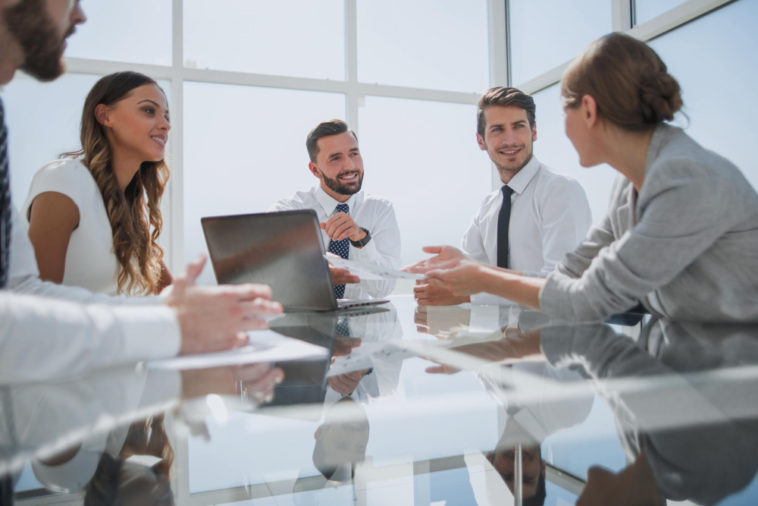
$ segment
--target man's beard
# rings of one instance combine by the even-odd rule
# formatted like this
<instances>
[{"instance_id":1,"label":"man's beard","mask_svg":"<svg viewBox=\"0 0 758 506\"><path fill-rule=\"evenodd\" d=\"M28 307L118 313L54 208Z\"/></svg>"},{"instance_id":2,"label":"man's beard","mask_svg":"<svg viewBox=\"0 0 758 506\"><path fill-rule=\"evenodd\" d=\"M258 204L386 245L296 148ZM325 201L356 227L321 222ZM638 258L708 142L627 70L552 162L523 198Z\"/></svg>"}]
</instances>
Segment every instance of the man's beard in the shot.
<instances>
[{"instance_id":1,"label":"man's beard","mask_svg":"<svg viewBox=\"0 0 758 506\"><path fill-rule=\"evenodd\" d=\"M21 69L41 81L50 81L60 76L64 71L62 60L65 38L74 31L73 25L64 37L60 37L53 22L48 17L43 0L23 0L16 5L5 10L4 15L8 29L22 47L25 57Z\"/></svg>"},{"instance_id":2,"label":"man's beard","mask_svg":"<svg viewBox=\"0 0 758 506\"><path fill-rule=\"evenodd\" d=\"M328 177L322 172L321 173L323 180L327 187L336 193L343 195L352 195L356 193L361 190L363 178L363 173L361 173L357 181L357 185L350 187L339 182L338 179L332 179Z\"/></svg>"}]
</instances>

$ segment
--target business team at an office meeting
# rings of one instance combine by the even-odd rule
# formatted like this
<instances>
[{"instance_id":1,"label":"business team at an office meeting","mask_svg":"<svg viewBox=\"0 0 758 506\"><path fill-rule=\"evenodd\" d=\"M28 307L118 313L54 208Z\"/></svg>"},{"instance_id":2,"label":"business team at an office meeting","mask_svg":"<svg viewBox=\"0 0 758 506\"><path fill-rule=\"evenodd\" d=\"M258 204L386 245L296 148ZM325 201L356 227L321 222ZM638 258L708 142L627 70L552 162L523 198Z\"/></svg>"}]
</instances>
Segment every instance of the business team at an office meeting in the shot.
<instances>
[{"instance_id":1,"label":"business team at an office meeting","mask_svg":"<svg viewBox=\"0 0 758 506\"><path fill-rule=\"evenodd\" d=\"M505 186L485 198L462 242L463 251L445 245L426 248L436 255L407 268L427 275L414 291L421 304L455 304L483 291L541 310L551 316L576 320L599 319L641 304L649 310L669 317L718 321L758 321L758 195L736 166L720 156L704 149L680 129L666 124L682 106L679 86L655 52L643 42L616 32L594 41L569 65L561 81L566 132L586 168L606 162L619 172L607 216L584 238L590 218L586 198L579 184L546 168L532 155L537 129L533 99L513 88L496 87L485 93L479 104L477 142L494 163ZM282 311L267 287L253 284L211 287L193 286L204 262L191 263L183 276L172 277L165 267L157 240L162 224L159 205L168 174L163 156L170 126L167 99L154 80L130 71L103 77L89 93L83 113L80 151L39 170L23 210L30 232L11 205L6 128L0 101L0 344L23 340L37 347L24 364L24 357L2 360L3 377L24 380L115 363L230 348L246 341L244 331L266 326L264 316ZM400 235L391 202L362 192L363 167L357 137L341 120L320 123L308 136L309 171L320 180L317 187L277 203L275 209L314 208L333 254L397 268L400 254ZM18 68L41 80L53 80L64 72L61 61L66 38L86 19L78 0L0 0L0 84L9 83ZM392 290L393 282L362 280L334 268L337 295L382 297Z\"/></svg>"}]
</instances>

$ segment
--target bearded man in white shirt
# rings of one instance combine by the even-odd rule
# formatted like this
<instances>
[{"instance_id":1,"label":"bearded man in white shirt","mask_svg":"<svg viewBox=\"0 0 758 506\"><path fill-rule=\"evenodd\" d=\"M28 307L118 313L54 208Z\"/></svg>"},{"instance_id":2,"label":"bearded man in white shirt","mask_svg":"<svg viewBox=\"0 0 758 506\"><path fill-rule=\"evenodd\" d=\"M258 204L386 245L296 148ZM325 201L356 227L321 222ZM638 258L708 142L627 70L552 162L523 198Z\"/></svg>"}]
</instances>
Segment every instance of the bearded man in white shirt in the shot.
<instances>
[{"instance_id":1,"label":"bearded man in white shirt","mask_svg":"<svg viewBox=\"0 0 758 506\"><path fill-rule=\"evenodd\" d=\"M517 89L506 87L493 87L480 98L478 106L477 129L477 141L481 150L486 151L498 171L503 186L486 197L463 238L461 246L464 254L478 261L537 276L546 276L560 263L566 253L574 250L585 237L591 223L591 214L585 192L577 181L556 173L539 161L533 154L533 143L537 140L536 107L533 98ZM485 303L493 298L485 294L470 296L456 296L443 289L419 282L414 289L414 294L420 305L451 305L466 302Z\"/></svg>"},{"instance_id":2,"label":"bearded man in white shirt","mask_svg":"<svg viewBox=\"0 0 758 506\"><path fill-rule=\"evenodd\" d=\"M319 184L307 191L297 192L292 198L279 200L271 210L315 209L329 250L345 258L388 268L399 269L401 253L399 229L392 204L386 199L365 193L362 189L364 169L356 135L345 122L336 119L320 123L307 135L306 144L310 160L309 170L319 180ZM395 280L363 280L356 283L357 277L345 275L346 271L339 269L331 269L336 298L380 298L389 294L394 287Z\"/></svg>"}]
</instances>

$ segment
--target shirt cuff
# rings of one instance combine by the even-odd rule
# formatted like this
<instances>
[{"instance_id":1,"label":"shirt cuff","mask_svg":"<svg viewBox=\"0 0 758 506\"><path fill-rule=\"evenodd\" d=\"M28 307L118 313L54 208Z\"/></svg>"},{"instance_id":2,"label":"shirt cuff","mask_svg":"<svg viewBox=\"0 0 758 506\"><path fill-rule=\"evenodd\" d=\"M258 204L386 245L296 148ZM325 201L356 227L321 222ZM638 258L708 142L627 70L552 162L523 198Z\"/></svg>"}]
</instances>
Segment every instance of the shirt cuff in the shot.
<instances>
[{"instance_id":1,"label":"shirt cuff","mask_svg":"<svg viewBox=\"0 0 758 506\"><path fill-rule=\"evenodd\" d=\"M362 261L370 261L380 256L380 255L376 247L373 237L368 243L361 248L356 247L351 245L350 252L351 258Z\"/></svg>"},{"instance_id":2,"label":"shirt cuff","mask_svg":"<svg viewBox=\"0 0 758 506\"><path fill-rule=\"evenodd\" d=\"M173 310L166 306L140 307L117 306L112 308L114 314L122 330L123 340L123 361L137 361L171 357L177 355L180 349L181 337L178 321ZM134 319L135 311L138 311L139 317Z\"/></svg>"}]
</instances>

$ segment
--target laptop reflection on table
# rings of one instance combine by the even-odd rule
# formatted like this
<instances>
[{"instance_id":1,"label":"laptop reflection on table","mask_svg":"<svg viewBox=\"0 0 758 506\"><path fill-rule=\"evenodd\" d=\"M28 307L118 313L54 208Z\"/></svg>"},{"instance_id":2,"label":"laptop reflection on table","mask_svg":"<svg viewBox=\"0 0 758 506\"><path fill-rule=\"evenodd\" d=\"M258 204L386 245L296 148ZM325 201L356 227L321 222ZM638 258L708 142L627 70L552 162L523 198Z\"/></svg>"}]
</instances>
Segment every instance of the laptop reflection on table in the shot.
<instances>
[{"instance_id":1,"label":"laptop reflection on table","mask_svg":"<svg viewBox=\"0 0 758 506\"><path fill-rule=\"evenodd\" d=\"M215 275L219 284L261 283L271 286L273 299L282 303L285 312L306 311L332 311L383 304L389 301L376 299L336 299L328 264L324 256L324 246L317 216L313 209L208 217L201 218L201 222Z\"/></svg>"}]
</instances>

